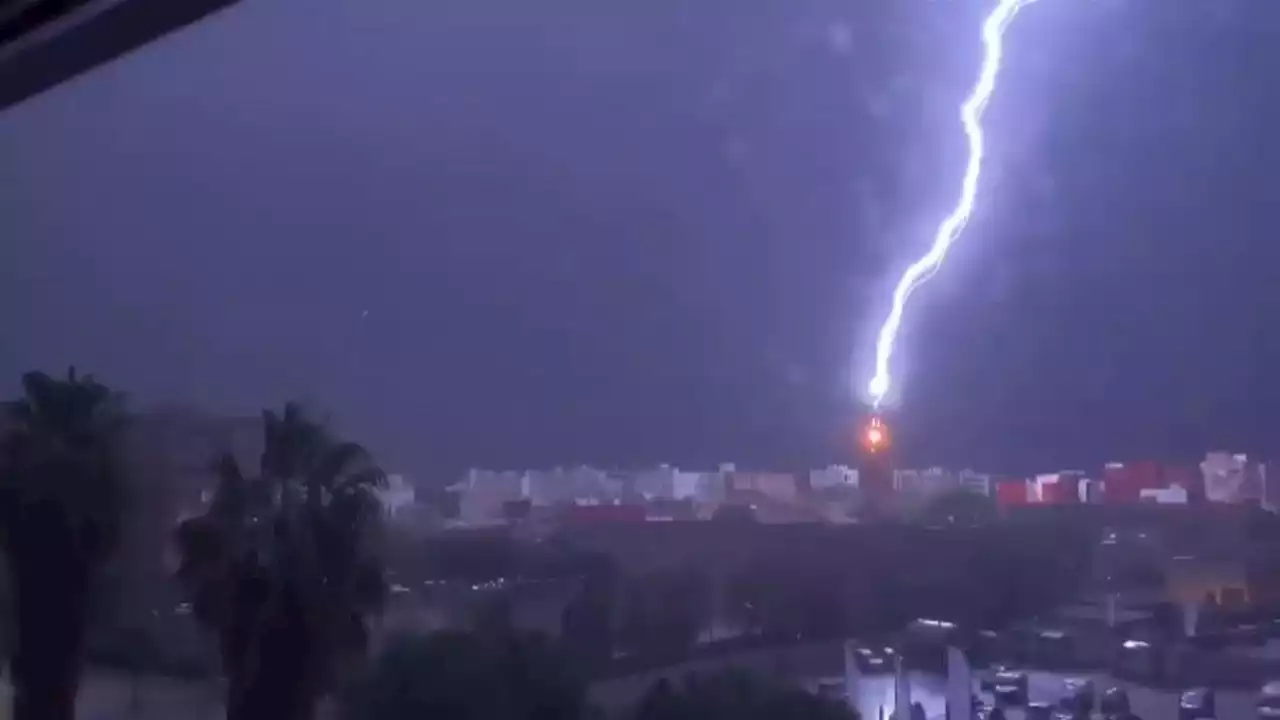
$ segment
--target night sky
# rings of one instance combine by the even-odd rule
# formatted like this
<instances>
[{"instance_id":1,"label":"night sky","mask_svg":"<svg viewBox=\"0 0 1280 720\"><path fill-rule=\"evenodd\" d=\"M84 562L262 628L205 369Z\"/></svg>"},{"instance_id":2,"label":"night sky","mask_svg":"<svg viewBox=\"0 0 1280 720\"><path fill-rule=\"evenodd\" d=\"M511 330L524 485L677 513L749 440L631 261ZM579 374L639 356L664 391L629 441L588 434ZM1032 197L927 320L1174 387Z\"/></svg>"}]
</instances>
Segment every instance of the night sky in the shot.
<instances>
[{"instance_id":1,"label":"night sky","mask_svg":"<svg viewBox=\"0 0 1280 720\"><path fill-rule=\"evenodd\" d=\"M296 396L333 415L341 430L373 447L389 469L435 479L467 466L738 464L792 470L850 457L858 406L849 393L851 361L861 386L895 275L925 246L955 197L965 150L955 110L977 72L982 4L957 0L782 0L605 2L252 0L0 115L0 212L8 240L0 254L0 376L12 391L22 370L76 365L133 394L136 406L179 405L243 414ZM896 366L903 393L894 417L907 465L940 462L997 470L1050 470L1113 459L1193 456L1219 446L1280 454L1280 171L1279 3L1269 0L1040 0L1011 26L1006 71L987 116L991 155L974 220L944 269L912 305Z\"/></svg>"}]
</instances>

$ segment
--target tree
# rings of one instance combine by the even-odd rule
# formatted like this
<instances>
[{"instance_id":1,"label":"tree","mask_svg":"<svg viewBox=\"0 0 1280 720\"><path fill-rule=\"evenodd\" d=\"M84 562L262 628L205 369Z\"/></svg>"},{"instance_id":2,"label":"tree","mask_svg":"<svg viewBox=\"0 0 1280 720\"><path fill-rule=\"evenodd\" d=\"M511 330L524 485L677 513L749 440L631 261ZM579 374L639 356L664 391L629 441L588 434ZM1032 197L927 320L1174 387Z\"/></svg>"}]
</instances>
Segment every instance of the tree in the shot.
<instances>
[{"instance_id":1,"label":"tree","mask_svg":"<svg viewBox=\"0 0 1280 720\"><path fill-rule=\"evenodd\" d=\"M659 679L638 702L633 714L634 720L776 720L780 718L793 718L807 720L857 720L858 714L844 702L818 696L801 689L784 685L741 671L731 670L703 677L691 676L678 688L666 679Z\"/></svg>"},{"instance_id":2,"label":"tree","mask_svg":"<svg viewBox=\"0 0 1280 720\"><path fill-rule=\"evenodd\" d=\"M756 512L754 507L730 503L722 503L716 508L711 517L712 521L730 523L754 523L758 521Z\"/></svg>"},{"instance_id":3,"label":"tree","mask_svg":"<svg viewBox=\"0 0 1280 720\"><path fill-rule=\"evenodd\" d=\"M362 446L336 440L324 426L305 417L298 405L290 403L281 415L264 411L264 448L257 477L245 476L232 456L226 455L218 461L219 485L205 513L182 523L177 533L181 561L178 576L198 618L218 634L224 675L228 678L226 703L228 720L267 717L288 720L312 717L319 699L333 688L342 671L365 656L369 637L367 618L381 609L387 593L378 539L382 515L375 491L385 484L385 476Z\"/></svg>"},{"instance_id":4,"label":"tree","mask_svg":"<svg viewBox=\"0 0 1280 720\"><path fill-rule=\"evenodd\" d=\"M850 610L855 607L855 599L845 592L845 577L836 571L801 560L789 562L778 559L765 559L750 563L745 572L731 579L730 592L733 621L746 633L787 641L839 637L849 630ZM876 597L886 591L878 588ZM870 629L862 626L861 632Z\"/></svg>"},{"instance_id":5,"label":"tree","mask_svg":"<svg viewBox=\"0 0 1280 720\"><path fill-rule=\"evenodd\" d=\"M687 655L696 643L703 629L710 620L711 590L707 577L694 567L658 569L632 578L628 584L622 618L619 641L623 647L633 654L657 658L678 658Z\"/></svg>"},{"instance_id":6,"label":"tree","mask_svg":"<svg viewBox=\"0 0 1280 720\"><path fill-rule=\"evenodd\" d=\"M920 511L918 521L928 525L961 525L968 526L989 524L995 520L998 515L996 505L992 499L975 491L959 488L941 494L929 501Z\"/></svg>"},{"instance_id":7,"label":"tree","mask_svg":"<svg viewBox=\"0 0 1280 720\"><path fill-rule=\"evenodd\" d=\"M89 376L77 376L73 367L61 381L39 371L22 376L23 397L6 407L6 427L0 451L0 539L14 585L16 642L11 665L14 686L13 715L14 719L71 720L85 648L86 631L95 578L117 544L125 491L119 452L125 419L121 397Z\"/></svg>"},{"instance_id":8,"label":"tree","mask_svg":"<svg viewBox=\"0 0 1280 720\"><path fill-rule=\"evenodd\" d=\"M561 619L562 643L575 665L584 673L598 668L612 659L614 647L615 623L615 593L618 582L618 572L616 564L608 554L597 553L574 553L563 560L556 569L582 577L580 589L563 610Z\"/></svg>"},{"instance_id":9,"label":"tree","mask_svg":"<svg viewBox=\"0 0 1280 720\"><path fill-rule=\"evenodd\" d=\"M485 582L503 578L510 578L520 574L522 567L521 551L514 539L506 531L456 537L440 537L431 543L430 550L419 562L423 565L427 577L434 580L464 581L470 583Z\"/></svg>"},{"instance_id":10,"label":"tree","mask_svg":"<svg viewBox=\"0 0 1280 720\"><path fill-rule=\"evenodd\" d=\"M441 632L426 636L401 638L380 654L368 673L355 683L343 707L348 720L416 720L420 718L447 718L451 720L577 720L585 715L585 687L570 670L564 659L542 636L514 633L500 638L473 633Z\"/></svg>"}]
</instances>

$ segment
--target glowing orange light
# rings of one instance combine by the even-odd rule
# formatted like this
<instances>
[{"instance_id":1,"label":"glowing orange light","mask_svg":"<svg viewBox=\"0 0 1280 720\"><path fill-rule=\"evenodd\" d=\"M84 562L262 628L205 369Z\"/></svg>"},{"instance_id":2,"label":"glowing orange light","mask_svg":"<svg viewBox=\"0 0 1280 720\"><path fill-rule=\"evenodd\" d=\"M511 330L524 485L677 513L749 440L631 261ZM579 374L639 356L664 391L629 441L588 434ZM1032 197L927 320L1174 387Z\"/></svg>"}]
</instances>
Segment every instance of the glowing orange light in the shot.
<instances>
[{"instance_id":1,"label":"glowing orange light","mask_svg":"<svg viewBox=\"0 0 1280 720\"><path fill-rule=\"evenodd\" d=\"M868 423L862 435L862 442L866 450L872 453L877 453L887 449L891 442L891 436L888 428L879 417L872 417Z\"/></svg>"}]
</instances>

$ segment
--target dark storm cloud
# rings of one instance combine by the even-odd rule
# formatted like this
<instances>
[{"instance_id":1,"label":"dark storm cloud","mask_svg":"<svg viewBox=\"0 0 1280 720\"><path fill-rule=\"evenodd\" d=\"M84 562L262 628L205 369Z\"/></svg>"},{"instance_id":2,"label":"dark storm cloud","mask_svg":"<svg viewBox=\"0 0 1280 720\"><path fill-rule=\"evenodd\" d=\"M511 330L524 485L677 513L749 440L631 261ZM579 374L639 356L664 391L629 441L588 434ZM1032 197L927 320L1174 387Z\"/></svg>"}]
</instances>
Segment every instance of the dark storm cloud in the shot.
<instances>
[{"instance_id":1,"label":"dark storm cloud","mask_svg":"<svg viewBox=\"0 0 1280 720\"><path fill-rule=\"evenodd\" d=\"M951 108L969 84L977 58L977 4L816 2L587 4L328 2L247 3L0 115L0 208L10 240L1 272L2 375L73 362L133 391L141 400L243 411L299 395L325 408L397 466L422 475L467 464L714 462L809 466L838 456L840 433L856 411L845 395L850 348L878 321L885 279L922 246L953 196L962 146ZM1279 287L1269 202L1275 185L1277 102L1262 70L1275 62L1261 32L1273 3L1225 2L1205 21L1207 3L1044 3L1031 7L1012 32L1010 69L992 109L994 185L983 190L973 231L916 308L905 335L906 395L899 432L916 458L1001 466L1076 462L1148 452L1196 452L1212 441L1274 448Z\"/></svg>"}]
</instances>

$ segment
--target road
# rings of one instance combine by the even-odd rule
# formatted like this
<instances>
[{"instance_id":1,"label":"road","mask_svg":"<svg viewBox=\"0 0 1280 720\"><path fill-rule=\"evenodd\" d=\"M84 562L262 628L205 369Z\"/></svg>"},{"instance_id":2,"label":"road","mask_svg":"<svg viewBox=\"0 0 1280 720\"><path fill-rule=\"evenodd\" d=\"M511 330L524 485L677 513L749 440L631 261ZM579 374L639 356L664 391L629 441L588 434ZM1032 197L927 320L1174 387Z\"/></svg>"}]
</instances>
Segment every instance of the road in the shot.
<instances>
[{"instance_id":1,"label":"road","mask_svg":"<svg viewBox=\"0 0 1280 720\"><path fill-rule=\"evenodd\" d=\"M1164 720L1177 717L1177 693L1158 691L1115 680L1100 674L1087 674L1094 682L1099 693L1110 687L1123 687L1128 690L1133 710L1142 720ZM888 675L862 676L853 704L863 717L872 720L880 717L881 707L886 717L893 708L893 677ZM922 704L929 718L945 718L945 677L911 672L912 700ZM1217 693L1218 720L1256 720L1256 694L1236 691L1221 691ZM1028 671L1030 701L1035 702L1055 702L1061 697L1064 680L1068 677L1079 677L1046 672ZM1009 720L1021 720L1022 712L1016 711L1008 713ZM840 680L834 677L820 679L824 683ZM819 679L815 679L809 684L816 685Z\"/></svg>"}]
</instances>

